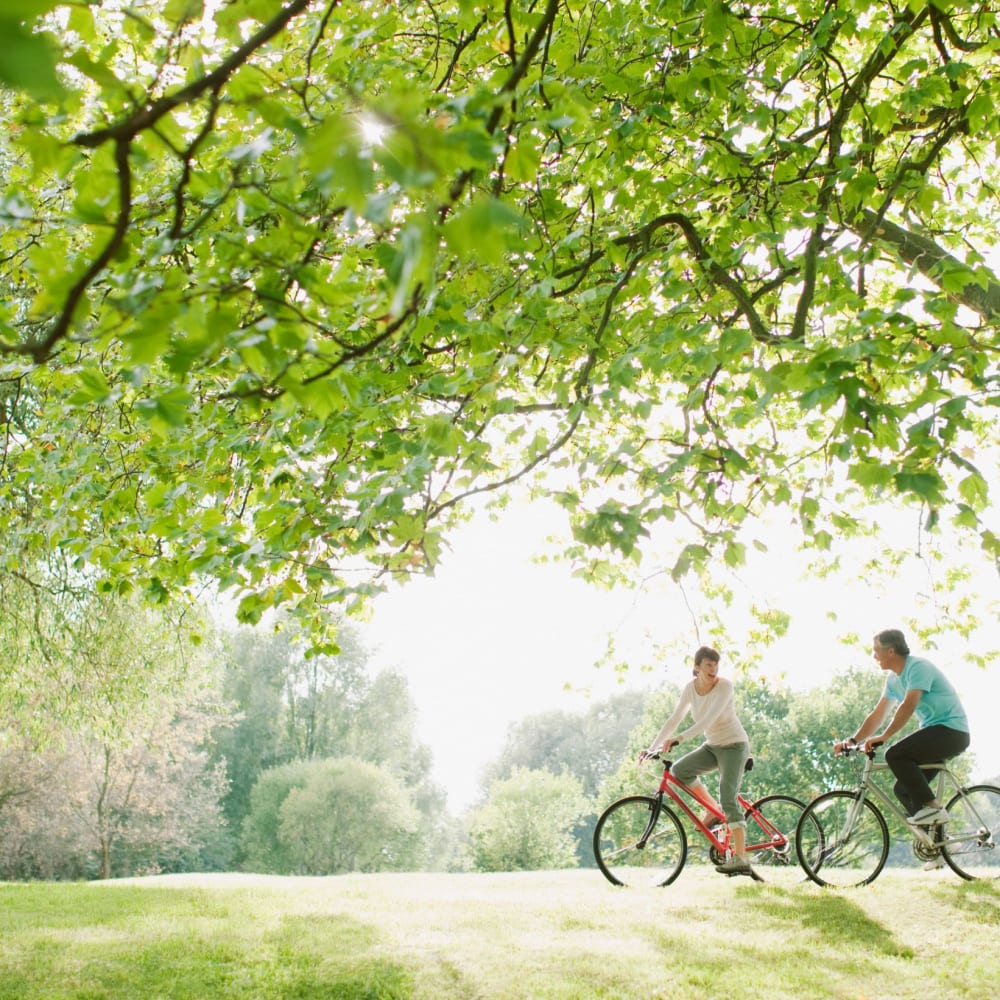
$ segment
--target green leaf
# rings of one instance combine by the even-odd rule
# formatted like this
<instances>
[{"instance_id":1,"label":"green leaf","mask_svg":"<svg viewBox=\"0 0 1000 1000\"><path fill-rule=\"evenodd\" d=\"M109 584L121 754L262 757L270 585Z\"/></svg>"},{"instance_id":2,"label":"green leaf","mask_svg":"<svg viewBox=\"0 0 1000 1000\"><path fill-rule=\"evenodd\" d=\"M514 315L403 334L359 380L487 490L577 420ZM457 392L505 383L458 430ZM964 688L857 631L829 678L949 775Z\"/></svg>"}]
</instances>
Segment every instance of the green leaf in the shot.
<instances>
[{"instance_id":1,"label":"green leaf","mask_svg":"<svg viewBox=\"0 0 1000 1000\"><path fill-rule=\"evenodd\" d=\"M894 475L891 469L880 463L855 463L850 465L848 472L849 478L867 488L875 488L887 486L893 482Z\"/></svg>"},{"instance_id":2,"label":"green leaf","mask_svg":"<svg viewBox=\"0 0 1000 1000\"><path fill-rule=\"evenodd\" d=\"M93 402L105 402L111 395L111 387L104 373L95 367L87 367L81 371L77 377L78 390L70 396L70 402L74 405L86 405Z\"/></svg>"},{"instance_id":3,"label":"green leaf","mask_svg":"<svg viewBox=\"0 0 1000 1000\"><path fill-rule=\"evenodd\" d=\"M932 472L897 472L893 477L900 492L911 492L928 501L932 501L936 504L940 501L944 484L939 475Z\"/></svg>"},{"instance_id":4,"label":"green leaf","mask_svg":"<svg viewBox=\"0 0 1000 1000\"><path fill-rule=\"evenodd\" d=\"M445 225L444 234L447 246L463 260L496 264L503 260L506 252L517 244L526 227L522 216L505 203L494 198L480 198L464 209L455 214Z\"/></svg>"},{"instance_id":5,"label":"green leaf","mask_svg":"<svg viewBox=\"0 0 1000 1000\"><path fill-rule=\"evenodd\" d=\"M989 500L989 487L983 476L978 473L974 473L960 480L958 486L959 494L972 510L980 511L985 509Z\"/></svg>"},{"instance_id":6,"label":"green leaf","mask_svg":"<svg viewBox=\"0 0 1000 1000\"><path fill-rule=\"evenodd\" d=\"M49 43L47 36L27 32L5 11L0 17L0 37L4 38L0 50L0 82L16 90L23 90L40 99L46 100L58 98L63 92L63 87L56 74L55 67L56 63L54 46Z\"/></svg>"},{"instance_id":7,"label":"green leaf","mask_svg":"<svg viewBox=\"0 0 1000 1000\"><path fill-rule=\"evenodd\" d=\"M164 434L170 429L183 428L187 422L192 399L190 393L180 386L176 386L159 395L149 399L139 400L136 404L136 411L146 419L159 433Z\"/></svg>"}]
</instances>

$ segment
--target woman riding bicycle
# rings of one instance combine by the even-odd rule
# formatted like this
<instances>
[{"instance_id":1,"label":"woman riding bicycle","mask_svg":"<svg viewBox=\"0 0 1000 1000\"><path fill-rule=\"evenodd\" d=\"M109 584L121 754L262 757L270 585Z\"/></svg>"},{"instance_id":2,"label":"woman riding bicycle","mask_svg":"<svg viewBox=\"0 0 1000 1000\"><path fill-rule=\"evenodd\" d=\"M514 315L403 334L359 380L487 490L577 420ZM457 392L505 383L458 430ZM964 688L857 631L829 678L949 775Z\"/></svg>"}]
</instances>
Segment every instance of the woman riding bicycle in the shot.
<instances>
[{"instance_id":1,"label":"woman riding bicycle","mask_svg":"<svg viewBox=\"0 0 1000 1000\"><path fill-rule=\"evenodd\" d=\"M693 680L686 685L674 711L664 724L647 752L668 753L674 745L693 736L704 734L705 741L701 746L680 758L671 768L673 776L688 785L705 806L714 806L724 812L732 834L733 855L715 869L726 875L753 874L745 849L745 822L737 799L746 763L750 755L749 738L735 711L732 681L718 676L720 653L709 647L701 646L694 655ZM720 805L716 805L699 777L716 769L720 772ZM694 724L675 736L675 730L689 711ZM710 812L705 821L709 826L717 821Z\"/></svg>"}]
</instances>

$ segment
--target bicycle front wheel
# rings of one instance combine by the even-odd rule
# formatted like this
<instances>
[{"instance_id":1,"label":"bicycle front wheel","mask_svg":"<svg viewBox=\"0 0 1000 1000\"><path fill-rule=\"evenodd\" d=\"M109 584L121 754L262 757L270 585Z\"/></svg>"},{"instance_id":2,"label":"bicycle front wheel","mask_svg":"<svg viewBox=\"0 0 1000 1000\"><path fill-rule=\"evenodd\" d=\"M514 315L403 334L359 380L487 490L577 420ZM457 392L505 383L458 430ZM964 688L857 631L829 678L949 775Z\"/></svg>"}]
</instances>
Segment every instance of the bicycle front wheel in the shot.
<instances>
[{"instance_id":1,"label":"bicycle front wheel","mask_svg":"<svg viewBox=\"0 0 1000 1000\"><path fill-rule=\"evenodd\" d=\"M608 807L598 819L593 836L594 855L600 869L607 879L615 885L649 887L668 885L675 880L684 866L687 854L686 834L676 814L652 796L630 796L617 801ZM655 828L648 830L655 815Z\"/></svg>"},{"instance_id":2,"label":"bicycle front wheel","mask_svg":"<svg viewBox=\"0 0 1000 1000\"><path fill-rule=\"evenodd\" d=\"M800 818L796 831L796 849L800 864L810 879L820 885L838 887L862 886L871 883L884 867L889 851L889 834L885 819L879 810L867 799L860 802L856 793L844 789L821 794L807 806Z\"/></svg>"},{"instance_id":3,"label":"bicycle front wheel","mask_svg":"<svg viewBox=\"0 0 1000 1000\"><path fill-rule=\"evenodd\" d=\"M778 794L762 797L745 812L746 830L746 848L753 865L760 867L765 880L779 884L791 884L806 880L799 863L795 846L797 826L807 805L794 797ZM815 836L820 836L817 828Z\"/></svg>"},{"instance_id":4,"label":"bicycle front wheel","mask_svg":"<svg viewBox=\"0 0 1000 1000\"><path fill-rule=\"evenodd\" d=\"M944 859L956 874L967 880L988 880L1000 878L1000 787L981 785L963 789L961 793L955 795L946 807L950 821L944 829L944 844L941 852Z\"/></svg>"}]
</instances>

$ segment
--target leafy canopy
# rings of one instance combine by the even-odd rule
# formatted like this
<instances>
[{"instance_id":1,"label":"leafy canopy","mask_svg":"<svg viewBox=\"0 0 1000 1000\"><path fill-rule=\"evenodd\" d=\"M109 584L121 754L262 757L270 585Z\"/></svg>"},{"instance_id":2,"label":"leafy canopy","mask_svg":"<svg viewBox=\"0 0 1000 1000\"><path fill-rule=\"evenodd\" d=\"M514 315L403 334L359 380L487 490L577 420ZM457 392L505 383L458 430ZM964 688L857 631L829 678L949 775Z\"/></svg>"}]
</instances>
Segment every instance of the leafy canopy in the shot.
<instances>
[{"instance_id":1,"label":"leafy canopy","mask_svg":"<svg viewBox=\"0 0 1000 1000\"><path fill-rule=\"evenodd\" d=\"M361 0L106 0L102 3L8 0L1 16L4 129L0 139L0 414L4 426L0 517L6 566L164 596L206 577L240 594L244 621L284 603L306 615L370 592L379 575L432 568L447 530L477 493L499 496L516 482L556 490L574 525L581 560L601 551L629 563L658 524L676 531L675 576L718 555L739 566L759 512L781 510L816 549L865 525L869 500L914 502L998 552L982 446L994 443L1000 291L992 248L998 221L998 25L994 2L927 3L511 0L372 3Z\"/></svg>"}]
</instances>

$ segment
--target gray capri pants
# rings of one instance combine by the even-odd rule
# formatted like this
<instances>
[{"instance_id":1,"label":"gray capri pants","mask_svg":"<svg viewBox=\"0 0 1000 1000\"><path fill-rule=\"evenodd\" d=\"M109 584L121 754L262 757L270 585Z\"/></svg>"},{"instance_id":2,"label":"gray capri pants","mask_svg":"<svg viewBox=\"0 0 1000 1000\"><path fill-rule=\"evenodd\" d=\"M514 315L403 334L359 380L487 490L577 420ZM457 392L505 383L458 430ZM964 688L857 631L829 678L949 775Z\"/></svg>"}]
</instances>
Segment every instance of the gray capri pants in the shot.
<instances>
[{"instance_id":1,"label":"gray capri pants","mask_svg":"<svg viewBox=\"0 0 1000 1000\"><path fill-rule=\"evenodd\" d=\"M730 827L745 826L743 812L738 803L737 798L746 762L750 755L749 743L740 742L726 745L710 745L706 743L680 758L671 768L672 774L681 782L689 784L696 778L717 769L720 773L720 801Z\"/></svg>"}]
</instances>

